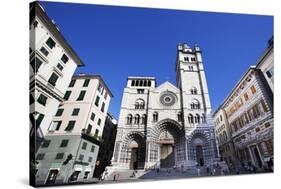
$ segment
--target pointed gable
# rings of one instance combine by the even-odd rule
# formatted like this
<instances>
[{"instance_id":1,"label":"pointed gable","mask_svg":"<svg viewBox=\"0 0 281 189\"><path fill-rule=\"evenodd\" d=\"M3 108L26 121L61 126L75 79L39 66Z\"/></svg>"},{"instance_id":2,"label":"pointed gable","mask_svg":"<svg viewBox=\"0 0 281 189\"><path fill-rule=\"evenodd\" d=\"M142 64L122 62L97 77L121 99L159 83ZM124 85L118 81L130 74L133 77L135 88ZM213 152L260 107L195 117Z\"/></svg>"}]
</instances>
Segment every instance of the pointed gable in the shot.
<instances>
[{"instance_id":1,"label":"pointed gable","mask_svg":"<svg viewBox=\"0 0 281 189\"><path fill-rule=\"evenodd\" d=\"M156 88L155 87L155 91L166 91L168 90L173 92L176 93L180 92L178 88L174 85L168 81L166 81L160 85Z\"/></svg>"}]
</instances>

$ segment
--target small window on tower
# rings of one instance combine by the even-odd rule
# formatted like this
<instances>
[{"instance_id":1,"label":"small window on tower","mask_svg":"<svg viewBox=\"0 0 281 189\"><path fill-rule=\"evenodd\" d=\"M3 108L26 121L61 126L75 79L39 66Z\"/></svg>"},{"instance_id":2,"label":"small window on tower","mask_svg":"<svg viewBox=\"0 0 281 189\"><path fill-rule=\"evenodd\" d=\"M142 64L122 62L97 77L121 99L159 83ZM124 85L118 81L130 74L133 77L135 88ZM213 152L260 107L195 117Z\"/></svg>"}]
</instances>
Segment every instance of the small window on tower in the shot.
<instances>
[{"instance_id":1,"label":"small window on tower","mask_svg":"<svg viewBox=\"0 0 281 189\"><path fill-rule=\"evenodd\" d=\"M189 57L184 57L184 61L188 61L187 62L189 61Z\"/></svg>"},{"instance_id":2,"label":"small window on tower","mask_svg":"<svg viewBox=\"0 0 281 189\"><path fill-rule=\"evenodd\" d=\"M189 70L192 71L193 71L193 66L189 66Z\"/></svg>"}]
</instances>

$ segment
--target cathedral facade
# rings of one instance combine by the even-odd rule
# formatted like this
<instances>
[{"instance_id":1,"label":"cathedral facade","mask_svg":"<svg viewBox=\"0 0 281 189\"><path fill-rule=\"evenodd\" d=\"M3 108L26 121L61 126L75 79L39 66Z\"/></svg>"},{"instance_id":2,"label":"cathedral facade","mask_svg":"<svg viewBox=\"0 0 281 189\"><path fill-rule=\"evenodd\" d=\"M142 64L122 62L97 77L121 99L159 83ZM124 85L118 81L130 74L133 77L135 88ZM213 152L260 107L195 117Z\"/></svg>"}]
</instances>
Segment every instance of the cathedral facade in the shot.
<instances>
[{"instance_id":1,"label":"cathedral facade","mask_svg":"<svg viewBox=\"0 0 281 189\"><path fill-rule=\"evenodd\" d=\"M180 44L177 46L176 69L176 86L167 81L157 87L155 77L128 77L127 81L127 85L124 90L118 124L117 134L112 162L115 167L126 169L160 168L198 166L206 166L212 164L217 156L214 133L214 126L211 114L211 106L205 74L200 48L196 45L193 49L186 44Z\"/></svg>"}]
</instances>

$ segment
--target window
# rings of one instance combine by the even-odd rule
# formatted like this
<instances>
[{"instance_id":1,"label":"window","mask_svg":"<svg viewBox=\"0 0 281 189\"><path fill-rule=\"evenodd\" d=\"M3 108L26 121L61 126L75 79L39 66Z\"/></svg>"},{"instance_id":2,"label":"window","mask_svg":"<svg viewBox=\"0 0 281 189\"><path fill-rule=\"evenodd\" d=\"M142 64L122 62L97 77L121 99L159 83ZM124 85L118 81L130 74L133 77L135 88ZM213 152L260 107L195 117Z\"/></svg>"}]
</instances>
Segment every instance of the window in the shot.
<instances>
[{"instance_id":1,"label":"window","mask_svg":"<svg viewBox=\"0 0 281 189\"><path fill-rule=\"evenodd\" d=\"M60 147L67 147L69 140L65 139L61 141Z\"/></svg>"},{"instance_id":2,"label":"window","mask_svg":"<svg viewBox=\"0 0 281 189\"><path fill-rule=\"evenodd\" d=\"M92 159L94 158L90 157L88 158L88 162L92 162Z\"/></svg>"},{"instance_id":3,"label":"window","mask_svg":"<svg viewBox=\"0 0 281 189\"><path fill-rule=\"evenodd\" d=\"M77 116L79 113L80 109L78 108L74 108L72 114L72 116Z\"/></svg>"},{"instance_id":4,"label":"window","mask_svg":"<svg viewBox=\"0 0 281 189\"><path fill-rule=\"evenodd\" d=\"M93 122L95 118L95 114L93 113L91 113L91 116L90 118Z\"/></svg>"},{"instance_id":5,"label":"window","mask_svg":"<svg viewBox=\"0 0 281 189\"><path fill-rule=\"evenodd\" d=\"M255 94L256 93L256 89L254 85L253 86L252 84L251 89L252 94Z\"/></svg>"},{"instance_id":6,"label":"window","mask_svg":"<svg viewBox=\"0 0 281 189\"><path fill-rule=\"evenodd\" d=\"M200 115L198 114L197 113L195 117L194 115L194 123L200 123Z\"/></svg>"},{"instance_id":7,"label":"window","mask_svg":"<svg viewBox=\"0 0 281 189\"><path fill-rule=\"evenodd\" d=\"M100 83L98 86L98 90L100 93L102 89L102 85Z\"/></svg>"},{"instance_id":8,"label":"window","mask_svg":"<svg viewBox=\"0 0 281 189\"><path fill-rule=\"evenodd\" d=\"M103 101L101 108L101 111L104 112L105 104Z\"/></svg>"},{"instance_id":9,"label":"window","mask_svg":"<svg viewBox=\"0 0 281 189\"><path fill-rule=\"evenodd\" d=\"M46 48L42 47L41 46L40 51L47 57L49 53Z\"/></svg>"},{"instance_id":10,"label":"window","mask_svg":"<svg viewBox=\"0 0 281 189\"><path fill-rule=\"evenodd\" d=\"M75 121L71 120L73 121L69 121L67 127L66 126L65 131L72 131L75 125Z\"/></svg>"},{"instance_id":11,"label":"window","mask_svg":"<svg viewBox=\"0 0 281 189\"><path fill-rule=\"evenodd\" d=\"M96 146L92 145L91 150L91 152L94 152L95 151L95 147Z\"/></svg>"},{"instance_id":12,"label":"window","mask_svg":"<svg viewBox=\"0 0 281 189\"><path fill-rule=\"evenodd\" d=\"M61 116L63 113L64 109L58 109L55 116Z\"/></svg>"},{"instance_id":13,"label":"window","mask_svg":"<svg viewBox=\"0 0 281 189\"><path fill-rule=\"evenodd\" d=\"M63 159L64 155L64 153L57 153L56 158L54 158L58 160L59 159Z\"/></svg>"},{"instance_id":14,"label":"window","mask_svg":"<svg viewBox=\"0 0 281 189\"><path fill-rule=\"evenodd\" d=\"M45 140L42 144L42 148L48 148L50 144L51 141L49 140Z\"/></svg>"},{"instance_id":15,"label":"window","mask_svg":"<svg viewBox=\"0 0 281 189\"><path fill-rule=\"evenodd\" d=\"M79 155L79 160L82 161L83 161L84 157L84 155L82 154Z\"/></svg>"},{"instance_id":16,"label":"window","mask_svg":"<svg viewBox=\"0 0 281 189\"><path fill-rule=\"evenodd\" d=\"M192 124L194 123L193 118L193 116L194 115L190 114L188 116L188 121L191 125Z\"/></svg>"},{"instance_id":17,"label":"window","mask_svg":"<svg viewBox=\"0 0 281 189\"><path fill-rule=\"evenodd\" d=\"M39 104L43 105L44 107L46 105L47 101L47 97L45 95L41 94L40 94L37 100Z\"/></svg>"},{"instance_id":18,"label":"window","mask_svg":"<svg viewBox=\"0 0 281 189\"><path fill-rule=\"evenodd\" d=\"M78 99L77 97L77 101L82 101L84 98L86 91L82 90L80 93Z\"/></svg>"},{"instance_id":19,"label":"window","mask_svg":"<svg viewBox=\"0 0 281 189\"><path fill-rule=\"evenodd\" d=\"M137 93L140 94L144 94L144 89L137 89Z\"/></svg>"},{"instance_id":20,"label":"window","mask_svg":"<svg viewBox=\"0 0 281 189\"><path fill-rule=\"evenodd\" d=\"M189 66L189 70L192 71L193 71L193 66Z\"/></svg>"},{"instance_id":21,"label":"window","mask_svg":"<svg viewBox=\"0 0 281 189\"><path fill-rule=\"evenodd\" d=\"M48 81L51 85L55 86L58 79L58 75L54 73L52 73L52 74Z\"/></svg>"},{"instance_id":22,"label":"window","mask_svg":"<svg viewBox=\"0 0 281 189\"><path fill-rule=\"evenodd\" d=\"M36 57L33 59L32 60L30 63L34 73L37 73L39 69L39 68L42 64L43 62L38 58Z\"/></svg>"},{"instance_id":23,"label":"window","mask_svg":"<svg viewBox=\"0 0 281 189\"><path fill-rule=\"evenodd\" d=\"M264 111L264 112L268 112L269 111L266 105L264 100L263 99L259 102L262 104Z\"/></svg>"},{"instance_id":24,"label":"window","mask_svg":"<svg viewBox=\"0 0 281 189\"><path fill-rule=\"evenodd\" d=\"M86 131L87 134L90 134L92 129L92 125L90 124L89 123Z\"/></svg>"},{"instance_id":25,"label":"window","mask_svg":"<svg viewBox=\"0 0 281 189\"><path fill-rule=\"evenodd\" d=\"M132 114L129 114L127 117L127 124L132 124Z\"/></svg>"},{"instance_id":26,"label":"window","mask_svg":"<svg viewBox=\"0 0 281 189\"><path fill-rule=\"evenodd\" d=\"M193 94L197 94L197 90L194 86L190 91L192 95Z\"/></svg>"},{"instance_id":27,"label":"window","mask_svg":"<svg viewBox=\"0 0 281 189\"><path fill-rule=\"evenodd\" d=\"M184 61L189 61L189 57L184 57Z\"/></svg>"},{"instance_id":28,"label":"window","mask_svg":"<svg viewBox=\"0 0 281 189\"><path fill-rule=\"evenodd\" d=\"M104 99L106 100L108 95L107 91L106 93L105 91Z\"/></svg>"},{"instance_id":29,"label":"window","mask_svg":"<svg viewBox=\"0 0 281 189\"><path fill-rule=\"evenodd\" d=\"M138 124L140 123L140 116L141 115L137 114L135 116L135 122L133 123Z\"/></svg>"},{"instance_id":30,"label":"window","mask_svg":"<svg viewBox=\"0 0 281 189\"><path fill-rule=\"evenodd\" d=\"M61 125L62 121L53 121L53 122L50 128L49 127L49 131L58 131Z\"/></svg>"},{"instance_id":31,"label":"window","mask_svg":"<svg viewBox=\"0 0 281 189\"><path fill-rule=\"evenodd\" d=\"M158 112L154 112L153 115L153 121L156 122L158 121Z\"/></svg>"},{"instance_id":32,"label":"window","mask_svg":"<svg viewBox=\"0 0 281 189\"><path fill-rule=\"evenodd\" d=\"M70 94L71 96L71 91L66 91L65 95L64 96L64 100L69 100Z\"/></svg>"},{"instance_id":33,"label":"window","mask_svg":"<svg viewBox=\"0 0 281 189\"><path fill-rule=\"evenodd\" d=\"M266 72L267 77L270 78L274 75L274 71L272 67L271 69L270 69L267 71Z\"/></svg>"},{"instance_id":34,"label":"window","mask_svg":"<svg viewBox=\"0 0 281 189\"><path fill-rule=\"evenodd\" d=\"M88 171L87 170L84 174L84 175L83 179L87 179L89 175L90 172Z\"/></svg>"},{"instance_id":35,"label":"window","mask_svg":"<svg viewBox=\"0 0 281 189\"><path fill-rule=\"evenodd\" d=\"M135 86L135 80L132 80L131 82L131 86Z\"/></svg>"},{"instance_id":36,"label":"window","mask_svg":"<svg viewBox=\"0 0 281 189\"><path fill-rule=\"evenodd\" d=\"M65 63L67 63L69 59L64 53L61 58L61 61Z\"/></svg>"},{"instance_id":37,"label":"window","mask_svg":"<svg viewBox=\"0 0 281 189\"><path fill-rule=\"evenodd\" d=\"M98 123L97 123L100 127L101 123L101 119L98 119Z\"/></svg>"},{"instance_id":38,"label":"window","mask_svg":"<svg viewBox=\"0 0 281 189\"><path fill-rule=\"evenodd\" d=\"M93 135L98 136L99 132L98 128L97 130L96 128L95 133L95 134Z\"/></svg>"},{"instance_id":39,"label":"window","mask_svg":"<svg viewBox=\"0 0 281 189\"><path fill-rule=\"evenodd\" d=\"M59 63L58 63L56 67L61 71L62 71L64 67Z\"/></svg>"},{"instance_id":40,"label":"window","mask_svg":"<svg viewBox=\"0 0 281 189\"><path fill-rule=\"evenodd\" d=\"M44 118L44 114L39 113L37 118L36 121L36 128L40 128L39 127Z\"/></svg>"},{"instance_id":41,"label":"window","mask_svg":"<svg viewBox=\"0 0 281 189\"><path fill-rule=\"evenodd\" d=\"M46 43L51 50L56 44L54 40L50 37L49 37L47 41L46 42Z\"/></svg>"},{"instance_id":42,"label":"window","mask_svg":"<svg viewBox=\"0 0 281 189\"><path fill-rule=\"evenodd\" d=\"M87 143L85 142L83 142L82 147L83 150L86 150L87 146Z\"/></svg>"},{"instance_id":43,"label":"window","mask_svg":"<svg viewBox=\"0 0 281 189\"><path fill-rule=\"evenodd\" d=\"M100 98L101 97L97 96L95 101L95 105L98 107L99 106L99 102Z\"/></svg>"},{"instance_id":44,"label":"window","mask_svg":"<svg viewBox=\"0 0 281 189\"><path fill-rule=\"evenodd\" d=\"M43 160L45 155L44 153L39 153L36 158L36 160Z\"/></svg>"},{"instance_id":45,"label":"window","mask_svg":"<svg viewBox=\"0 0 281 189\"><path fill-rule=\"evenodd\" d=\"M151 80L148 81L148 85L150 88L151 84Z\"/></svg>"},{"instance_id":46,"label":"window","mask_svg":"<svg viewBox=\"0 0 281 189\"><path fill-rule=\"evenodd\" d=\"M89 84L90 80L89 79L85 79L84 84L83 82L83 87L87 87Z\"/></svg>"},{"instance_id":47,"label":"window","mask_svg":"<svg viewBox=\"0 0 281 189\"><path fill-rule=\"evenodd\" d=\"M248 93L247 95L247 91L244 95L245 102L246 101L249 99Z\"/></svg>"},{"instance_id":48,"label":"window","mask_svg":"<svg viewBox=\"0 0 281 189\"><path fill-rule=\"evenodd\" d=\"M180 121L181 123L182 119L182 112L179 112L177 116L178 116L178 121Z\"/></svg>"},{"instance_id":49,"label":"window","mask_svg":"<svg viewBox=\"0 0 281 189\"><path fill-rule=\"evenodd\" d=\"M69 87L73 87L75 84L76 80L73 79L73 81L72 79L69 85Z\"/></svg>"}]
</instances>

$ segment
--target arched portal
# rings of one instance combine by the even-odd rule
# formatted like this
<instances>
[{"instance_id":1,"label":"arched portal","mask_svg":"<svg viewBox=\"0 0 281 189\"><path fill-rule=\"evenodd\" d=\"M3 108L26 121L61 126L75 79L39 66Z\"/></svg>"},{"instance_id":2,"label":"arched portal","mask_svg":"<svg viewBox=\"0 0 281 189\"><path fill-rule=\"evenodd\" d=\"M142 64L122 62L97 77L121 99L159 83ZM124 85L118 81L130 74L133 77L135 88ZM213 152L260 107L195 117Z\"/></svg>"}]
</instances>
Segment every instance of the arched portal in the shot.
<instances>
[{"instance_id":1,"label":"arched portal","mask_svg":"<svg viewBox=\"0 0 281 189\"><path fill-rule=\"evenodd\" d=\"M145 164L145 157L146 147L145 138L143 134L139 132L132 132L125 136L125 137L123 141L123 144L121 152L121 160L120 158L121 163L126 163L129 167L129 169L143 169Z\"/></svg>"},{"instance_id":2,"label":"arched portal","mask_svg":"<svg viewBox=\"0 0 281 189\"><path fill-rule=\"evenodd\" d=\"M208 141L206 136L202 133L195 133L191 138L189 146L190 152L190 158L191 160L195 160L199 166L204 166L206 161L207 161L208 152L207 151L209 147Z\"/></svg>"},{"instance_id":3,"label":"arched portal","mask_svg":"<svg viewBox=\"0 0 281 189\"><path fill-rule=\"evenodd\" d=\"M158 164L161 168L165 168L172 167L180 162L184 161L186 157L185 156L185 133L182 127L179 123L175 121L170 119L166 119L159 122L152 130L151 134L150 153L150 162L157 162Z\"/></svg>"}]
</instances>

